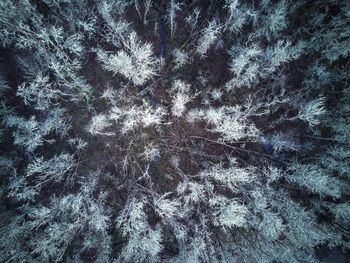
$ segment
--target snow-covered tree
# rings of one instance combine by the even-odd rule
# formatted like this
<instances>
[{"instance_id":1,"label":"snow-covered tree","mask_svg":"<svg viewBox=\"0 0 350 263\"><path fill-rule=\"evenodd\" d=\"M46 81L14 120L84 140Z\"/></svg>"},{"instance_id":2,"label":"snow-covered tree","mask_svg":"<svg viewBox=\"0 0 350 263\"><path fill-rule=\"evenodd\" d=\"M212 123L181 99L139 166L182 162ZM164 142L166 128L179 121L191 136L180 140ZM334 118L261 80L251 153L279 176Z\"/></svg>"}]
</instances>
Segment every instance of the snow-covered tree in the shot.
<instances>
[{"instance_id":1,"label":"snow-covered tree","mask_svg":"<svg viewBox=\"0 0 350 263\"><path fill-rule=\"evenodd\" d=\"M114 73L114 74L118 73L127 79L131 80L134 84L138 86L143 85L151 78L156 75L156 61L153 57L152 45L148 43L142 44L138 38L135 32L132 32L125 40L123 43L125 50L121 50L114 54L110 54L102 50L97 50L97 56L99 60L102 64L105 69Z\"/></svg>"}]
</instances>

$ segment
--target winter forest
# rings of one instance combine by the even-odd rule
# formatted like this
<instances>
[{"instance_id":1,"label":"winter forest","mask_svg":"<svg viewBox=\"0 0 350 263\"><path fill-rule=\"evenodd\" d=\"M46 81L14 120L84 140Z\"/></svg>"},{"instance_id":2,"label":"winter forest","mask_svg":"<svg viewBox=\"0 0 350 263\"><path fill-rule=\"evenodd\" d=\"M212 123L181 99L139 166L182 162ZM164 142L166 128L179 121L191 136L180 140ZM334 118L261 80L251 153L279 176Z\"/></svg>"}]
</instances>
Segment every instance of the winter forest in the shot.
<instances>
[{"instance_id":1,"label":"winter forest","mask_svg":"<svg viewBox=\"0 0 350 263\"><path fill-rule=\"evenodd\" d=\"M350 4L347 0L27 0L0 0L0 262L27 263L65 262L128 263L345 263L350 261Z\"/></svg>"}]
</instances>

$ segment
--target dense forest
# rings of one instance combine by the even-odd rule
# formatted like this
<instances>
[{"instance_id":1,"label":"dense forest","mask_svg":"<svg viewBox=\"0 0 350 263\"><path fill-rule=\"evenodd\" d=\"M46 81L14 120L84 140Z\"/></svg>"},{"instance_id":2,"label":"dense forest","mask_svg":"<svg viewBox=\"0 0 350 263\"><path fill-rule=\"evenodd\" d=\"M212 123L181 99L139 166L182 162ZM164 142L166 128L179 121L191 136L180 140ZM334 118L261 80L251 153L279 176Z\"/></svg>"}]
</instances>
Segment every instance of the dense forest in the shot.
<instances>
[{"instance_id":1,"label":"dense forest","mask_svg":"<svg viewBox=\"0 0 350 263\"><path fill-rule=\"evenodd\" d=\"M96 0L0 0L0 262L19 262L176 263L275 263L350 262L350 2L345 0Z\"/></svg>"}]
</instances>

